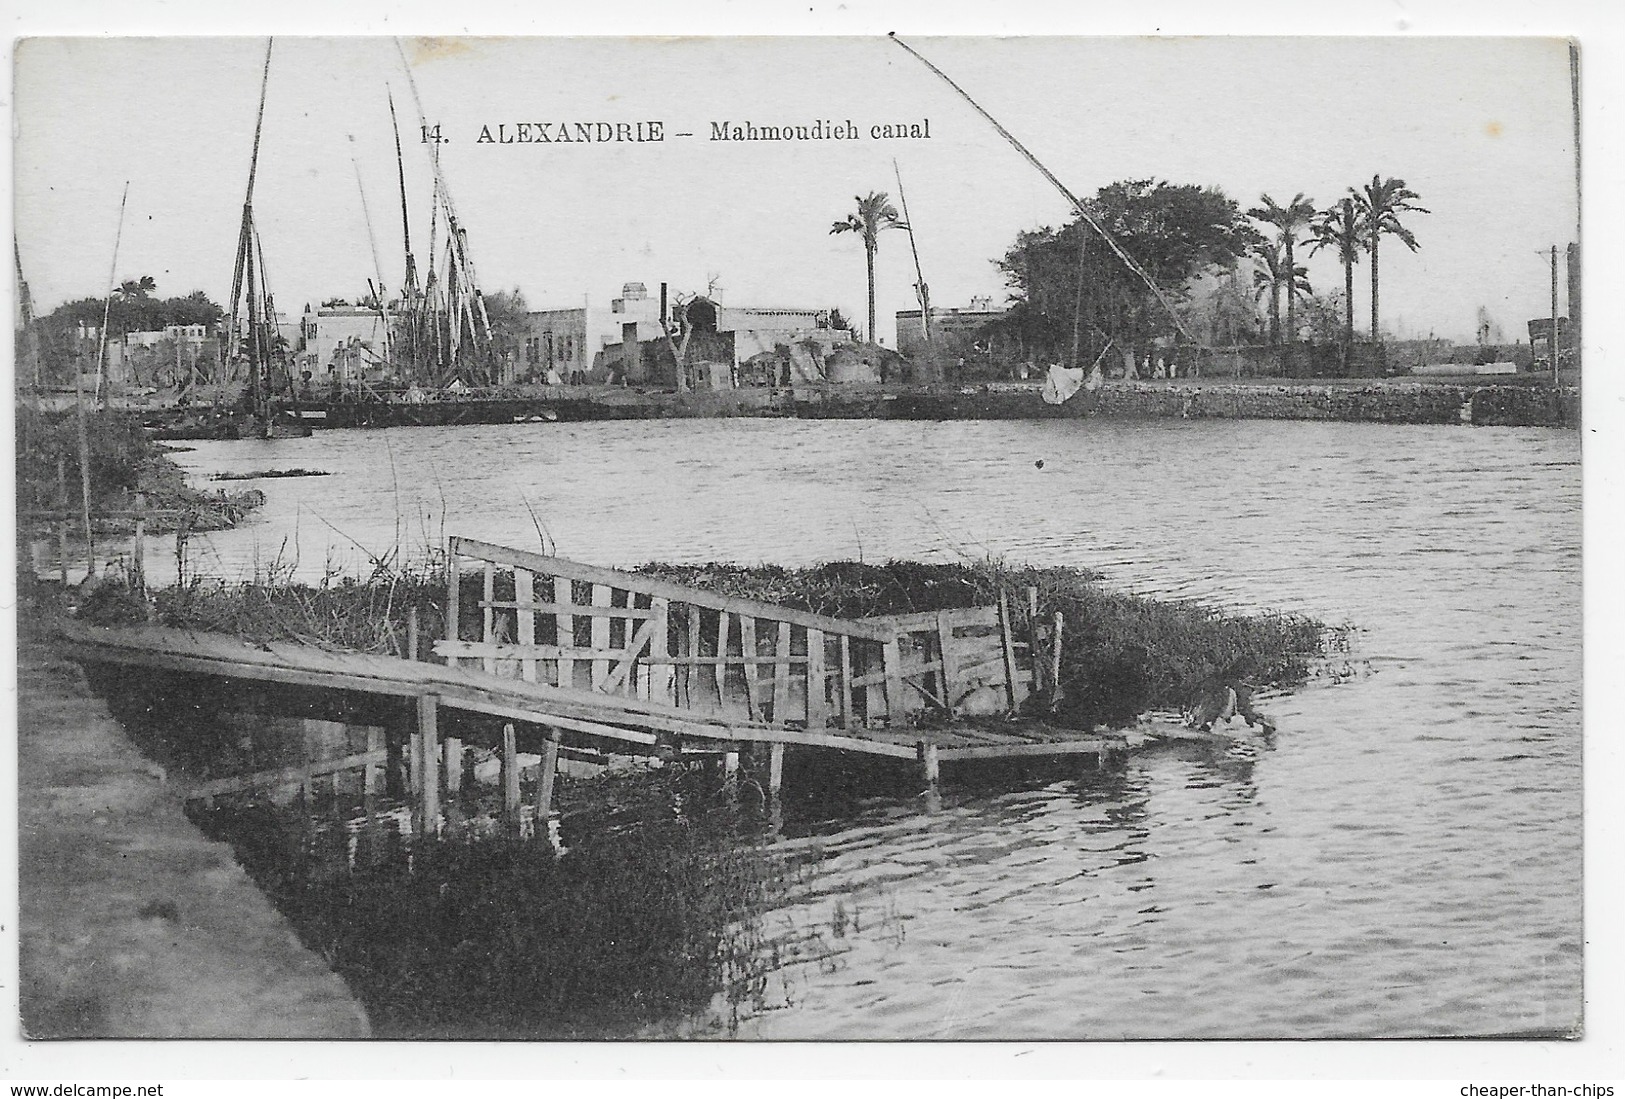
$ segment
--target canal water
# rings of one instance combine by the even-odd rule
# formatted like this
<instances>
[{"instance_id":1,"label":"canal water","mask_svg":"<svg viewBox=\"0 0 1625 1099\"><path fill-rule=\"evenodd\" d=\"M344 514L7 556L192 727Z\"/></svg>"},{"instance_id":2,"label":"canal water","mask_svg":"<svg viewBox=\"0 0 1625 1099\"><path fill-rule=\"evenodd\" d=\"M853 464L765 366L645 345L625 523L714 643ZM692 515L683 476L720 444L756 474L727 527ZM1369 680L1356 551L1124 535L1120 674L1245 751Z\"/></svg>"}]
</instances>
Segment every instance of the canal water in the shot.
<instances>
[{"instance_id":1,"label":"canal water","mask_svg":"<svg viewBox=\"0 0 1625 1099\"><path fill-rule=\"evenodd\" d=\"M780 829L799 860L793 883L756 906L748 940L772 960L748 968L752 990L645 1016L625 1034L772 1038L1222 1038L1562 1034L1579 1024L1581 997L1581 503L1579 435L1567 431L1286 422L1122 421L946 422L703 420L327 432L302 441L200 443L175 458L195 476L305 466L331 476L254 482L269 498L255 523L191 541L191 567L230 578L277 570L315 579L460 534L598 563L1002 557L1039 564L1090 566L1120 588L1236 608L1296 611L1355 627L1351 678L1320 680L1268 704L1281 726L1273 739L1151 750L1104 774L1064 772L923 797L911 791L799 808ZM154 540L148 571L167 567Z\"/></svg>"}]
</instances>

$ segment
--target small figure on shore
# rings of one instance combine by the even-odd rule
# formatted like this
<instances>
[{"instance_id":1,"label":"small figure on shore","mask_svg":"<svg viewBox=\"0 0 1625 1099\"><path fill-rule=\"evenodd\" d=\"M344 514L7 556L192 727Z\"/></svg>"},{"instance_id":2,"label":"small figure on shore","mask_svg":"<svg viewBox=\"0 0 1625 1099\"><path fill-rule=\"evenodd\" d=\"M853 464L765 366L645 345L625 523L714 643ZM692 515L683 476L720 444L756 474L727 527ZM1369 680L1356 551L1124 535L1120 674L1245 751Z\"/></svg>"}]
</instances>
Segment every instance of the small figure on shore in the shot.
<instances>
[{"instance_id":1,"label":"small figure on shore","mask_svg":"<svg viewBox=\"0 0 1625 1099\"><path fill-rule=\"evenodd\" d=\"M1249 727L1259 726L1267 734L1274 734L1277 725L1271 717L1256 710L1252 703L1257 687L1244 677L1242 662L1238 662L1220 674L1208 678L1198 688L1191 703L1184 711L1185 725L1208 732L1218 723L1228 724L1233 717L1240 715Z\"/></svg>"}]
</instances>

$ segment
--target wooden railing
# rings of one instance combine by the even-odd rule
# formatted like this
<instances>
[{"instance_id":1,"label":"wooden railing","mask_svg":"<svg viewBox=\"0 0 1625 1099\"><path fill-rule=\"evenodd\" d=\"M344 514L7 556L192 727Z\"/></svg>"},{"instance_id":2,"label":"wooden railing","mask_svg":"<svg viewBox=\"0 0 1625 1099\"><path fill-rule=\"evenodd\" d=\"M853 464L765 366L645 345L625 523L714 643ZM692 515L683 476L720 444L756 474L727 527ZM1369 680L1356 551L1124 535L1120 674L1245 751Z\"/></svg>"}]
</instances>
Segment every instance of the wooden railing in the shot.
<instances>
[{"instance_id":1,"label":"wooden railing","mask_svg":"<svg viewBox=\"0 0 1625 1099\"><path fill-rule=\"evenodd\" d=\"M559 687L640 698L757 723L813 729L900 726L922 710L956 712L974 692L998 695L1000 711L1015 711L1034 688L1033 654L1045 632L1013 625L1007 604L864 620L846 620L681 585L657 578L456 537L449 544L447 636L433 647L450 664ZM465 570L478 569L478 593L471 601L465 588L474 587Z\"/></svg>"}]
</instances>

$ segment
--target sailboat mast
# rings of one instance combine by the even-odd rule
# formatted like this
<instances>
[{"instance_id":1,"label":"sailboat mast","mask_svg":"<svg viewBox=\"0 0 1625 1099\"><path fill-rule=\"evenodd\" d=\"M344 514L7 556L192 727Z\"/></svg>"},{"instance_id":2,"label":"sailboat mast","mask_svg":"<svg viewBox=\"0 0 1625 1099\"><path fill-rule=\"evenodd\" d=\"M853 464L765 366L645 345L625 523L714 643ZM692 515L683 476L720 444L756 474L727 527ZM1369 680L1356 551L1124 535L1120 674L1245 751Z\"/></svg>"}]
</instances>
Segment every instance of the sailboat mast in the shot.
<instances>
[{"instance_id":1,"label":"sailboat mast","mask_svg":"<svg viewBox=\"0 0 1625 1099\"><path fill-rule=\"evenodd\" d=\"M386 91L392 123L397 161L405 258L405 296L409 299L415 289L416 283L415 261L411 244L406 182L404 176L404 161L397 120L392 94Z\"/></svg>"},{"instance_id":2,"label":"sailboat mast","mask_svg":"<svg viewBox=\"0 0 1625 1099\"><path fill-rule=\"evenodd\" d=\"M94 387L92 397L93 403L100 403L103 368L111 304L116 276L118 255L122 237L122 230L130 181L126 180L122 194L119 217L105 303L103 323L99 335Z\"/></svg>"},{"instance_id":3,"label":"sailboat mast","mask_svg":"<svg viewBox=\"0 0 1625 1099\"><path fill-rule=\"evenodd\" d=\"M898 162L893 158L894 173L898 185L899 199L903 209L904 220L910 242L917 277L916 292L921 308L921 320L923 337L928 346L931 342L929 289L924 279L916 243L913 219L909 214Z\"/></svg>"},{"instance_id":4,"label":"sailboat mast","mask_svg":"<svg viewBox=\"0 0 1625 1099\"><path fill-rule=\"evenodd\" d=\"M252 283L250 254L253 247L253 196L268 87L269 70L274 42L272 37L267 42L253 143L234 268L229 337L221 342L223 364L229 368L230 358L238 336L240 316L239 303L243 293L245 274ZM251 303L247 317L250 325L255 324L253 308Z\"/></svg>"}]
</instances>

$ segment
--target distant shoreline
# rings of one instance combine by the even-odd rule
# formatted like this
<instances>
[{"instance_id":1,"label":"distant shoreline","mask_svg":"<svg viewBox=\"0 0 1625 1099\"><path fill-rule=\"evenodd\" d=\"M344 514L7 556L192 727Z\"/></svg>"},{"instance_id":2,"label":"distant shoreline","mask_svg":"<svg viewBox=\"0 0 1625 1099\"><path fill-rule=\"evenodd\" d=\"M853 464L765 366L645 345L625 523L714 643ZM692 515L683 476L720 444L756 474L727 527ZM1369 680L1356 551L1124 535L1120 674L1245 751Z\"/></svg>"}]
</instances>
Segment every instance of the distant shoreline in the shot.
<instances>
[{"instance_id":1,"label":"distant shoreline","mask_svg":"<svg viewBox=\"0 0 1625 1099\"><path fill-rule=\"evenodd\" d=\"M678 393L667 389L608 386L545 386L511 387L449 398L409 401L379 397L362 400L302 400L288 409L312 428L430 426L524 422L583 422L607 420L743 417L754 418L946 420L1026 420L1095 417L1166 419L1282 419L1374 423L1578 428L1582 407L1579 386L1552 387L1527 375L1447 378L1331 379L1206 378L1107 383L1093 391L1081 391L1059 406L1044 403L1038 381L919 385L818 384ZM122 411L138 416L159 439L236 437L222 431L231 418L196 406L188 408L128 402Z\"/></svg>"}]
</instances>

